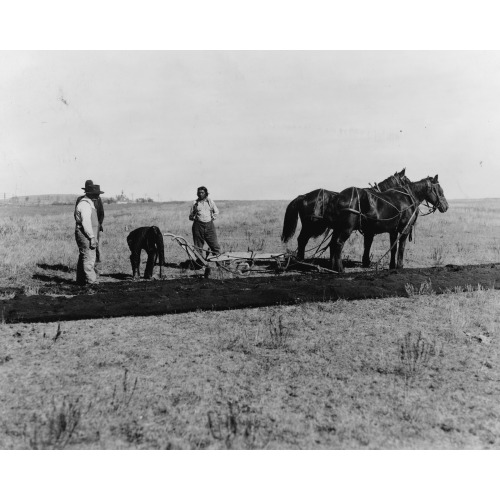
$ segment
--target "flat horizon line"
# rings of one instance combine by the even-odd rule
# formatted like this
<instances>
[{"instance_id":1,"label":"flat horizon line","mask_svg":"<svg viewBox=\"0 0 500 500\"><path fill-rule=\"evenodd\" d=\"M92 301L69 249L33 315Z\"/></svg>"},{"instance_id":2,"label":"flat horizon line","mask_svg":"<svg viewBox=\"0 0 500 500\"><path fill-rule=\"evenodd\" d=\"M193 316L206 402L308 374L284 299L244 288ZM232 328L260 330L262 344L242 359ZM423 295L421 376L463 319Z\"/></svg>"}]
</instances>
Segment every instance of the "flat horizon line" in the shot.
<instances>
[{"instance_id":1,"label":"flat horizon line","mask_svg":"<svg viewBox=\"0 0 500 500\"><path fill-rule=\"evenodd\" d=\"M49 193L51 194L22 195L15 197L6 198L5 200L0 199L0 204L6 203L16 198L20 200L28 198L46 197L74 197L75 199L84 193L70 194L59 193L59 194ZM271 201L290 201L290 199L284 199L278 198L274 199L268 198L265 199L235 198L233 199L216 199L217 202L248 201L262 202ZM478 198L473 197L469 198L446 198L450 201L461 201L500 200L500 197L488 197ZM181 203L192 202L194 199L178 200L166 200L158 201L153 199L153 201L148 203ZM141 196L133 200L122 202L123 203L136 203L136 199L141 199ZM102 196L101 198L105 200L108 198L113 198L120 195L116 195L114 196Z\"/></svg>"}]
</instances>

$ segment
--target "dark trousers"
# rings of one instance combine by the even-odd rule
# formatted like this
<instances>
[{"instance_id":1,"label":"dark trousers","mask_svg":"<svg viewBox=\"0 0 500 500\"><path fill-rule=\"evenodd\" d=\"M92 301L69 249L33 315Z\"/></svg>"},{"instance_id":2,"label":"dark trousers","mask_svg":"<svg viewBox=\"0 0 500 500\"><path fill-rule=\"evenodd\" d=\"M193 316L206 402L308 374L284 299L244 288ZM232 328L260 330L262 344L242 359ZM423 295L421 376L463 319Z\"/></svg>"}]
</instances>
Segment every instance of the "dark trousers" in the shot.
<instances>
[{"instance_id":1,"label":"dark trousers","mask_svg":"<svg viewBox=\"0 0 500 500\"><path fill-rule=\"evenodd\" d=\"M216 254L220 254L220 246L218 242L216 230L215 226L213 221L207 222L194 221L192 228L193 240L195 246L197 250L201 252L206 242L212 252ZM207 252L207 256L209 256L209 252Z\"/></svg>"},{"instance_id":2,"label":"dark trousers","mask_svg":"<svg viewBox=\"0 0 500 500\"><path fill-rule=\"evenodd\" d=\"M97 241L96 254L96 271L97 273L100 266L97 265L101 263L102 253L102 249L101 251L102 245L102 232L98 230L96 236Z\"/></svg>"}]
</instances>

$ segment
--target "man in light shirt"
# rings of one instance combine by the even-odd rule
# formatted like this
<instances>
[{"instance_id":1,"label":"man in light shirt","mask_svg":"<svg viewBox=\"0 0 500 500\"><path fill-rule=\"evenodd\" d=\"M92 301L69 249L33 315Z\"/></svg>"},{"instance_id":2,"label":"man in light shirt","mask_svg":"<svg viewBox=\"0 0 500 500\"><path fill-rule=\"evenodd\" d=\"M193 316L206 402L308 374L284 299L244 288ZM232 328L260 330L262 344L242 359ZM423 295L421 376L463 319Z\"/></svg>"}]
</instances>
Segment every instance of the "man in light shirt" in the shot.
<instances>
[{"instance_id":1,"label":"man in light shirt","mask_svg":"<svg viewBox=\"0 0 500 500\"><path fill-rule=\"evenodd\" d=\"M97 236L99 229L99 223L96 209L94 205L94 200L98 198L103 193L97 185L86 185L85 189L85 195L77 201L74 212L74 217L76 222L75 233L75 237L79 252L76 281L80 286L97 284L97 278L95 270L97 240Z\"/></svg>"},{"instance_id":2,"label":"man in light shirt","mask_svg":"<svg viewBox=\"0 0 500 500\"><path fill-rule=\"evenodd\" d=\"M92 200L96 209L97 213L98 221L99 225L99 229L95 235L97 240L96 255L96 260L95 271L98 277L100 273L100 266L102 254L102 234L103 230L104 210L103 203L99 195L98 197ZM85 187L81 189L85 191L85 190L95 185L95 190L100 190L100 185L94 184L92 180L85 180ZM76 201L75 207L83 197L84 196L79 196Z\"/></svg>"},{"instance_id":3,"label":"man in light shirt","mask_svg":"<svg viewBox=\"0 0 500 500\"><path fill-rule=\"evenodd\" d=\"M189 219L193 221L192 232L193 236L194 246L201 252L206 242L212 252L207 251L207 257L211 254L220 254L220 246L218 242L214 221L218 215L219 211L214 201L208 197L208 189L204 186L197 188L197 194L198 198L194 201L190 211Z\"/></svg>"}]
</instances>

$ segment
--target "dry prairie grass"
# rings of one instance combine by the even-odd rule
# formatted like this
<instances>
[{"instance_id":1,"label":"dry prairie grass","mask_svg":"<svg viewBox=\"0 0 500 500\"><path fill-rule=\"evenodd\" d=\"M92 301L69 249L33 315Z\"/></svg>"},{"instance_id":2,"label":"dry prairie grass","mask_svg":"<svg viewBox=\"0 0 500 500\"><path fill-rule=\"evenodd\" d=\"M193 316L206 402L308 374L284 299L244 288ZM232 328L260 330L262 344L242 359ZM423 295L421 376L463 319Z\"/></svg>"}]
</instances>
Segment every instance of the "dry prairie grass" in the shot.
<instances>
[{"instance_id":1,"label":"dry prairie grass","mask_svg":"<svg viewBox=\"0 0 500 500\"><path fill-rule=\"evenodd\" d=\"M497 382L500 375L499 350L499 327L500 291L471 289L467 293L417 294L408 298L308 304L239 311L193 313L175 316L78 321L64 323L1 325L0 334L0 448L181 449L472 449L499 448L500 428Z\"/></svg>"},{"instance_id":2,"label":"dry prairie grass","mask_svg":"<svg viewBox=\"0 0 500 500\"><path fill-rule=\"evenodd\" d=\"M408 298L308 304L237 311L192 313L183 315L33 324L0 325L0 449L140 449L473 449L499 448L500 438L498 393L500 292L469 287L465 293L433 294L432 285L408 290ZM71 207L40 207L41 215L26 207L0 207L0 231L2 235L0 275L2 282L23 287L26 293L37 293L43 263L72 280L76 263ZM500 253L498 200L451 202L449 213L432 215L419 221L415 244L408 244L406 266L499 262ZM149 205L119 205L106 207L104 259L107 273L130 273L125 237L131 229L148 224L189 238L188 203ZM225 250L279 250L282 215L287 202L218 202L222 214L217 227ZM356 234L346 247L346 256L359 260L363 240ZM167 244L167 261L178 262L186 258L176 246ZM381 256L388 248L387 236L376 238L373 253ZM1 299L13 298L9 291Z\"/></svg>"},{"instance_id":3,"label":"dry prairie grass","mask_svg":"<svg viewBox=\"0 0 500 500\"><path fill-rule=\"evenodd\" d=\"M76 271L77 251L74 239L74 224L71 206L51 206L29 207L0 206L0 235L2 239L0 250L0 285L22 286L35 284L33 280L50 280L50 273L44 273L43 266L66 280L73 280ZM451 201L449 212L420 218L416 227L413 243L406 243L405 267L424 267L451 264L479 264L500 261L500 200L487 200ZM191 241L191 225L188 219L189 203L174 202L170 203L115 205L106 205L102 249L104 262L102 272L109 275L131 274L126 236L132 229L142 226L158 225L162 231L180 235ZM217 223L220 242L224 251L237 251L256 250L266 252L287 250L280 240L283 218L287 202L283 201L254 202L250 201L217 201L222 214ZM345 245L344 257L359 261L363 250L363 238L356 232ZM187 259L183 250L175 243L166 238L166 261L177 264ZM373 261L377 260L390 248L388 235L376 236L372 249ZM167 269L167 277L185 276L187 271L180 269ZM297 247L295 237L288 246L291 251ZM310 241L309 248L319 244L321 239ZM388 268L389 255L380 264Z\"/></svg>"}]
</instances>

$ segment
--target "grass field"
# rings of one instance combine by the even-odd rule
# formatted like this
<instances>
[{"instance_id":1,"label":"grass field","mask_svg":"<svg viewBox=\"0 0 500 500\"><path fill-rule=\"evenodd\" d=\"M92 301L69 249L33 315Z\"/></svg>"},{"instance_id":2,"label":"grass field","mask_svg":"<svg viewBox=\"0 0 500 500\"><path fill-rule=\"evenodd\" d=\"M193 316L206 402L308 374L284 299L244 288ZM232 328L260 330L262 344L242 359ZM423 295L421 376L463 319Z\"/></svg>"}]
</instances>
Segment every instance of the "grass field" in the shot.
<instances>
[{"instance_id":1,"label":"grass field","mask_svg":"<svg viewBox=\"0 0 500 500\"><path fill-rule=\"evenodd\" d=\"M41 281L50 279L43 270L60 271L59 277L69 280L74 279L78 254L74 238L73 206L0 206L0 286L35 285ZM476 264L500 261L500 199L485 200L451 201L448 213L419 217L413 243L407 243L405 255L405 267L424 267L449 264ZM148 204L106 205L102 250L104 257L103 274L132 274L126 237L131 230L143 226L158 225L161 230L185 237L191 242L191 224L188 219L189 203L175 203ZM287 250L280 240L283 218L287 202L281 201L256 202L246 201L217 201L221 214L217 224L219 237L223 251L261 250L266 252ZM344 258L361 261L363 242L362 236L355 232L344 247ZM186 260L186 255L177 244L166 238L166 261L176 263ZM372 261L379 260L389 248L389 235L376 236L372 249ZM184 270L169 269L166 274L171 277L186 275ZM298 232L288 244L290 250L295 250ZM322 238L310 241L309 248L317 246ZM382 266L388 267L389 255L380 262Z\"/></svg>"},{"instance_id":2,"label":"grass field","mask_svg":"<svg viewBox=\"0 0 500 500\"><path fill-rule=\"evenodd\" d=\"M479 289L472 282L466 292L435 295L432 286L410 293L408 298L329 302L222 312L199 312L175 316L106 319L60 323L0 325L0 449L50 449L55 448L128 449L500 449L499 336L500 291ZM50 279L74 279L77 254L73 233L72 207L0 207L1 283L37 293L36 287ZM500 262L500 200L473 201L451 201L449 212L419 219L415 242L407 245L406 267ZM188 203L117 205L106 207L103 273L131 273L125 237L135 227L155 224L165 231L189 237ZM281 250L279 238L286 202L220 202L219 236L224 250ZM346 246L345 255L360 261L363 240L356 234ZM388 250L388 236L379 236L372 247L375 260ZM166 261L178 262L186 258L176 246L168 244ZM169 277L191 271L168 269Z\"/></svg>"}]
</instances>

